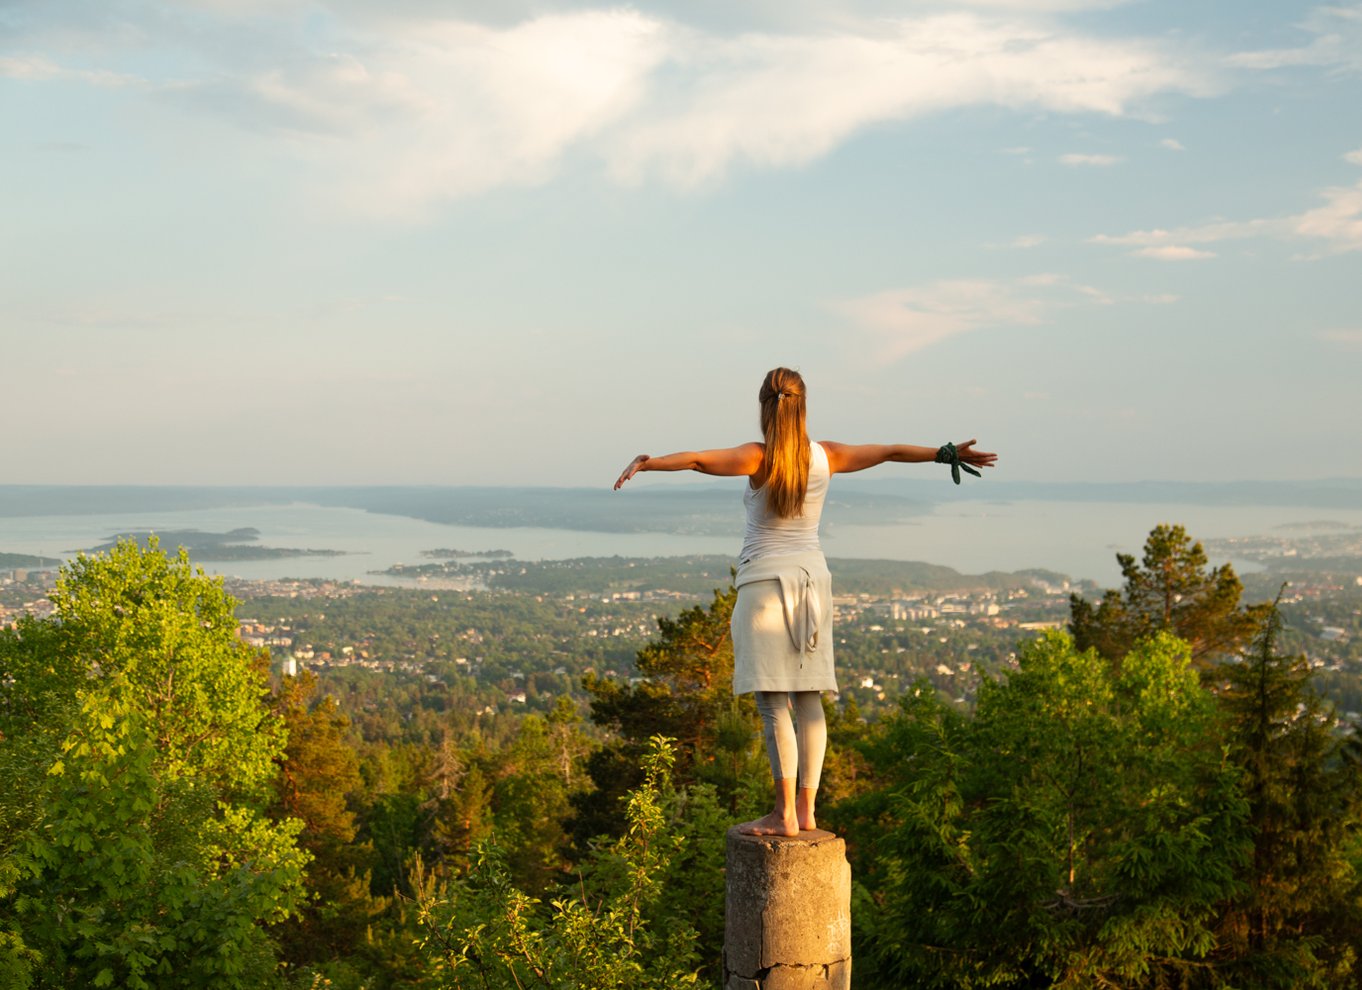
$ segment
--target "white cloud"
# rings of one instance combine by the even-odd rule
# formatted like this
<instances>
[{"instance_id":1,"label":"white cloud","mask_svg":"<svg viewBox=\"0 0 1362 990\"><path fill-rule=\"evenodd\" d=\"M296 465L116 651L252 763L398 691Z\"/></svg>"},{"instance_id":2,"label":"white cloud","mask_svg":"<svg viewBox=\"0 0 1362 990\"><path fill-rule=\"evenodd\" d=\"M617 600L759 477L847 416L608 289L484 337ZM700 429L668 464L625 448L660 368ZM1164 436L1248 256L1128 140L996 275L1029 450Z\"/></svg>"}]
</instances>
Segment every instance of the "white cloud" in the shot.
<instances>
[{"instance_id":1,"label":"white cloud","mask_svg":"<svg viewBox=\"0 0 1362 990\"><path fill-rule=\"evenodd\" d=\"M1326 240L1332 253L1362 250L1362 181L1351 187L1335 187L1324 190L1322 194L1326 201L1324 205L1291 218L1294 233L1297 237Z\"/></svg>"},{"instance_id":2,"label":"white cloud","mask_svg":"<svg viewBox=\"0 0 1362 990\"><path fill-rule=\"evenodd\" d=\"M1348 349L1362 350L1362 329L1333 329L1319 332L1316 336L1322 341Z\"/></svg>"},{"instance_id":3,"label":"white cloud","mask_svg":"<svg viewBox=\"0 0 1362 990\"><path fill-rule=\"evenodd\" d=\"M1046 242L1046 236L1031 234L1029 235L1019 235L1006 242L990 242L983 245L987 250L1027 250L1038 246Z\"/></svg>"},{"instance_id":4,"label":"white cloud","mask_svg":"<svg viewBox=\"0 0 1362 990\"><path fill-rule=\"evenodd\" d=\"M24 80L44 80L59 77L63 70L56 64L44 58L29 56L7 56L0 58L0 76Z\"/></svg>"},{"instance_id":5,"label":"white cloud","mask_svg":"<svg viewBox=\"0 0 1362 990\"><path fill-rule=\"evenodd\" d=\"M856 25L904 16L904 0L841 0L833 5L825 0L695 0L635 0L627 6L653 18L673 19L683 16L694 27L723 32L820 29L840 25ZM578 12L600 8L599 0L441 0L439 4L426 0L388 0L383 4L374 4L372 0L327 0L328 7L368 18L425 17L437 5L448 16L488 24L510 24L538 14ZM931 6L973 8L989 12L1043 16L1111 9L1128 3L1132 0L948 0ZM192 0L217 6L229 5L233 0ZM266 3L270 0L249 0L253 3Z\"/></svg>"},{"instance_id":6,"label":"white cloud","mask_svg":"<svg viewBox=\"0 0 1362 990\"><path fill-rule=\"evenodd\" d=\"M1199 249L1184 245L1169 245L1143 247L1131 253L1137 256L1169 261L1206 260L1217 256L1214 252Z\"/></svg>"},{"instance_id":7,"label":"white cloud","mask_svg":"<svg viewBox=\"0 0 1362 990\"><path fill-rule=\"evenodd\" d=\"M863 32L820 36L752 35L729 40L691 35L688 47L675 51L676 85L649 103L650 115L623 129L607 153L615 176L632 182L654 174L677 186L694 186L721 177L734 163L778 167L798 166L827 153L865 127L976 104L1065 113L1127 114L1146 97L1171 90L1207 93L1211 85L1199 69L1179 63L1150 44L1084 38L1055 30L955 14L881 23Z\"/></svg>"},{"instance_id":8,"label":"white cloud","mask_svg":"<svg viewBox=\"0 0 1362 990\"><path fill-rule=\"evenodd\" d=\"M225 0L194 0L194 7L142 19L107 14L95 27L54 12L51 29L30 36L81 60L94 51L116 68L124 58L162 67L161 97L192 107L198 120L226 119L316 164L318 179L344 209L419 217L430 205L502 186L545 182L571 157L602 163L609 175L625 184L659 181L681 189L713 184L737 168L794 168L828 154L867 128L964 107L996 106L1029 113L1127 115L1140 113L1150 98L1171 92L1207 95L1216 87L1206 61L1156 40L1090 37L1056 19L1061 11L1113 5L1102 0L1049 0L1041 10L1020 0L978 0L999 10L892 17L888 0L819 19L812 4L783 21L774 3L761 24L799 23L800 29L701 30L642 8L581 9L558 3L557 12L523 20L525 4L499 12L481 1L434 19L431 5L402 4L381 12L344 0L313 10L309 5L228 4ZM114 71L65 68L49 53L0 61L0 74L40 80L75 74L104 85L127 78ZM97 27L108 40L92 42Z\"/></svg>"},{"instance_id":9,"label":"white cloud","mask_svg":"<svg viewBox=\"0 0 1362 990\"><path fill-rule=\"evenodd\" d=\"M974 279L941 281L919 288L890 290L842 302L834 307L857 326L878 339L881 358L893 360L956 335L980 329L1038 324L1047 308L1039 298L1021 293L1014 283Z\"/></svg>"},{"instance_id":10,"label":"white cloud","mask_svg":"<svg viewBox=\"0 0 1362 990\"><path fill-rule=\"evenodd\" d=\"M1283 236L1289 229L1289 220L1252 220L1243 222L1220 221L1193 227L1174 228L1170 230L1162 229L1140 230L1121 235L1097 235L1089 240L1093 243L1125 246L1162 247L1178 244L1214 243L1222 241L1272 235Z\"/></svg>"},{"instance_id":11,"label":"white cloud","mask_svg":"<svg viewBox=\"0 0 1362 990\"><path fill-rule=\"evenodd\" d=\"M1352 164L1362 165L1362 148L1345 153L1343 156L1344 160Z\"/></svg>"},{"instance_id":12,"label":"white cloud","mask_svg":"<svg viewBox=\"0 0 1362 990\"><path fill-rule=\"evenodd\" d=\"M418 218L429 204L475 194L498 186L539 183L551 176L566 152L587 142L636 108L645 97L647 76L666 55L663 27L633 12L621 11L540 18L504 31L457 23L427 24L419 35L366 62L348 56L293 77L270 73L250 80L253 93L275 108L285 108L336 139L306 149L326 171L344 177L333 194L342 208Z\"/></svg>"},{"instance_id":13,"label":"white cloud","mask_svg":"<svg viewBox=\"0 0 1362 990\"><path fill-rule=\"evenodd\" d=\"M1292 48L1237 53L1226 60L1232 66L1251 69L1268 70L1299 66L1335 67L1350 71L1362 71L1362 4L1316 7L1298 27L1303 31L1314 36L1307 44Z\"/></svg>"},{"instance_id":14,"label":"white cloud","mask_svg":"<svg viewBox=\"0 0 1362 990\"><path fill-rule=\"evenodd\" d=\"M1170 138L1166 138L1160 141L1160 146L1168 150L1177 151L1186 151L1185 147L1181 142L1176 139Z\"/></svg>"},{"instance_id":15,"label":"white cloud","mask_svg":"<svg viewBox=\"0 0 1362 990\"><path fill-rule=\"evenodd\" d=\"M1072 167L1092 166L1097 167L1110 167L1122 161L1120 157L1107 154L1089 154L1071 153L1062 155L1057 160L1062 164Z\"/></svg>"},{"instance_id":16,"label":"white cloud","mask_svg":"<svg viewBox=\"0 0 1362 990\"><path fill-rule=\"evenodd\" d=\"M0 56L0 77L29 81L44 81L58 79L69 79L81 81L100 87L118 87L143 82L138 78L131 75L100 69L93 70L65 67L42 56Z\"/></svg>"},{"instance_id":17,"label":"white cloud","mask_svg":"<svg viewBox=\"0 0 1362 990\"><path fill-rule=\"evenodd\" d=\"M1120 235L1100 235L1090 238L1091 243L1142 248L1137 254L1174 260L1192 259L1189 246L1263 237L1283 241L1299 240L1324 241L1323 254L1336 254L1362 250L1362 180L1350 187L1331 187L1320 192L1325 204L1301 213L1278 218L1255 219L1246 221L1221 221L1183 228L1140 230Z\"/></svg>"},{"instance_id":18,"label":"white cloud","mask_svg":"<svg viewBox=\"0 0 1362 990\"><path fill-rule=\"evenodd\" d=\"M1010 10L1023 13L1050 12L1054 13L1102 10L1124 5L1130 0L959 0L963 5L984 8L992 8Z\"/></svg>"},{"instance_id":19,"label":"white cloud","mask_svg":"<svg viewBox=\"0 0 1362 990\"><path fill-rule=\"evenodd\" d=\"M831 308L873 339L881 360L895 360L954 336L975 331L1043 324L1053 312L1085 302L1103 304L1111 301L1101 290L1069 281L1067 277L1051 272L1013 279L963 279L943 280L916 287L893 289L835 303Z\"/></svg>"}]
</instances>

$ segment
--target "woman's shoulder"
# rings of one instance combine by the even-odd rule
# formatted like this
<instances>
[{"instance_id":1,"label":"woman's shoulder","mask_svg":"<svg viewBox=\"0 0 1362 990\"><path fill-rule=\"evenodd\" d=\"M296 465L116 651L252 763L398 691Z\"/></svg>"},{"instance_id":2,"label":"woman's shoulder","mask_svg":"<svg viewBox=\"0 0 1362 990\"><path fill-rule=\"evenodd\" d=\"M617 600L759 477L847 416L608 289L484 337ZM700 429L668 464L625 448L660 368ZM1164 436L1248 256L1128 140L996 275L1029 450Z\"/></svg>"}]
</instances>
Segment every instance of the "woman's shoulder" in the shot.
<instances>
[{"instance_id":1,"label":"woman's shoulder","mask_svg":"<svg viewBox=\"0 0 1362 990\"><path fill-rule=\"evenodd\" d=\"M821 460L829 475L836 474L844 463L843 453L849 445L833 441L823 440L814 443L815 448L821 452Z\"/></svg>"}]
</instances>

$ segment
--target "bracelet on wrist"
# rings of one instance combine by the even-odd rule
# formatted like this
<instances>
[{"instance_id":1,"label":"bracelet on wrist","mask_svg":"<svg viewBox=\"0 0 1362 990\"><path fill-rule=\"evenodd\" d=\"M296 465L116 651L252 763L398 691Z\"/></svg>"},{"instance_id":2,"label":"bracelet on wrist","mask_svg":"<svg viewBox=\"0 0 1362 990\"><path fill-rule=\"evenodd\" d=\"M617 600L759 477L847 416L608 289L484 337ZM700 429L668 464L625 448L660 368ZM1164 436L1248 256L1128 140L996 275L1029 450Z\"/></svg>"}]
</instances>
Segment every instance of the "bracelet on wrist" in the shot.
<instances>
[{"instance_id":1,"label":"bracelet on wrist","mask_svg":"<svg viewBox=\"0 0 1362 990\"><path fill-rule=\"evenodd\" d=\"M961 484L961 469L976 477L983 477L979 471L960 460L958 451L953 443L948 442L940 447L937 451L934 459L936 463L950 464L953 482L957 485Z\"/></svg>"}]
</instances>

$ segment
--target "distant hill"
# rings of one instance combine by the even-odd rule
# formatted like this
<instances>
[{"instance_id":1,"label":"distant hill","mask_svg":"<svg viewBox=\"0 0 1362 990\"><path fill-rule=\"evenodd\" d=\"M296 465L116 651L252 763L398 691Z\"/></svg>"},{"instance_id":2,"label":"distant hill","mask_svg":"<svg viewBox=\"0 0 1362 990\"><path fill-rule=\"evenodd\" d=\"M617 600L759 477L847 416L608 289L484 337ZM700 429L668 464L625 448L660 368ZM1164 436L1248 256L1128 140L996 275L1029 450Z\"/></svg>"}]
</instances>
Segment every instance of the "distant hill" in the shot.
<instances>
[{"instance_id":1,"label":"distant hill","mask_svg":"<svg viewBox=\"0 0 1362 990\"><path fill-rule=\"evenodd\" d=\"M20 569L37 570L55 568L63 562L53 558L16 553L0 552L0 570Z\"/></svg>"},{"instance_id":2,"label":"distant hill","mask_svg":"<svg viewBox=\"0 0 1362 990\"><path fill-rule=\"evenodd\" d=\"M738 480L721 485L707 484L641 488L618 494L608 489L450 486L290 487L0 486L0 518L28 515L79 515L159 512L304 503L416 518L437 523L481 527L530 527L614 533L663 532L686 535L733 535L741 530ZM890 493L850 492L829 499L830 512L841 522L896 522L929 512L930 504Z\"/></svg>"},{"instance_id":3,"label":"distant hill","mask_svg":"<svg viewBox=\"0 0 1362 990\"><path fill-rule=\"evenodd\" d=\"M536 594L669 591L704 596L715 589L727 587L732 579L733 557L726 555L692 555L665 557L586 557L560 560L528 561L509 560L462 562L451 561L408 567L397 565L384 573L432 578L477 577L480 586ZM950 567L915 561L833 558L828 561L837 593L887 595L896 591L953 592L1063 586L1069 577L1052 571L1033 569L1012 573L995 571L974 575L964 574Z\"/></svg>"},{"instance_id":4,"label":"distant hill","mask_svg":"<svg viewBox=\"0 0 1362 990\"><path fill-rule=\"evenodd\" d=\"M617 493L604 488L433 486L0 486L0 518L33 515L74 515L174 511L304 503L410 517L440 523L483 527L534 527L619 533L644 532L729 536L740 530L741 514L735 510L741 483L733 480L644 486ZM1323 509L1355 509L1362 505L1362 479L1325 479L1290 481L1084 483L1005 481L990 475L955 487L943 467L934 475L921 470L908 474L840 477L829 498L828 517L844 524L899 522L928 513L934 504L962 501L1038 501L1111 502L1241 506L1294 506Z\"/></svg>"},{"instance_id":5,"label":"distant hill","mask_svg":"<svg viewBox=\"0 0 1362 990\"><path fill-rule=\"evenodd\" d=\"M120 541L133 540L145 549L154 535L164 550L171 552L177 547L183 547L195 561L204 562L247 561L309 556L339 556L344 552L326 549L279 548L260 545L255 542L260 535L258 529L243 527L224 533L205 532L196 529L180 530L143 530L114 534L104 543L85 549L86 554L111 552Z\"/></svg>"},{"instance_id":6,"label":"distant hill","mask_svg":"<svg viewBox=\"0 0 1362 990\"><path fill-rule=\"evenodd\" d=\"M988 475L983 480L968 479L959 487L935 478L875 476L838 478L839 487L869 493L891 494L934 502L947 502L961 499L995 501L1051 501L1157 503L1232 506L1283 506L1350 509L1362 508L1362 478L1340 478L1291 481L1238 481L1210 482L1148 481L1119 483L1006 481Z\"/></svg>"}]
</instances>

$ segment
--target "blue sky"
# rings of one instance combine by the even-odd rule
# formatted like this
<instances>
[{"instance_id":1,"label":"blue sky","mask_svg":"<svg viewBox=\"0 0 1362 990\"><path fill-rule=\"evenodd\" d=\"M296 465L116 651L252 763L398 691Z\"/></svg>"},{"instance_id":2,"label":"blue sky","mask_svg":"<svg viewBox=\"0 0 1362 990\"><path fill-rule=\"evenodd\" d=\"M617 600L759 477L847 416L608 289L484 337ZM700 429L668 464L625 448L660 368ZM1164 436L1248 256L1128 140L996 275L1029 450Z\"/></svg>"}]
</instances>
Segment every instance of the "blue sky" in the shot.
<instances>
[{"instance_id":1,"label":"blue sky","mask_svg":"<svg viewBox=\"0 0 1362 990\"><path fill-rule=\"evenodd\" d=\"M1011 479L1188 480L1362 476L1362 4L1065 0L926 3L702 0L609 7L566 2L205 0L165 3L0 0L0 361L6 410L0 483L403 483L607 485L633 453L735 444L756 437L756 390L767 367L797 366L809 381L811 432L828 440L933 443L978 437Z\"/></svg>"}]
</instances>

